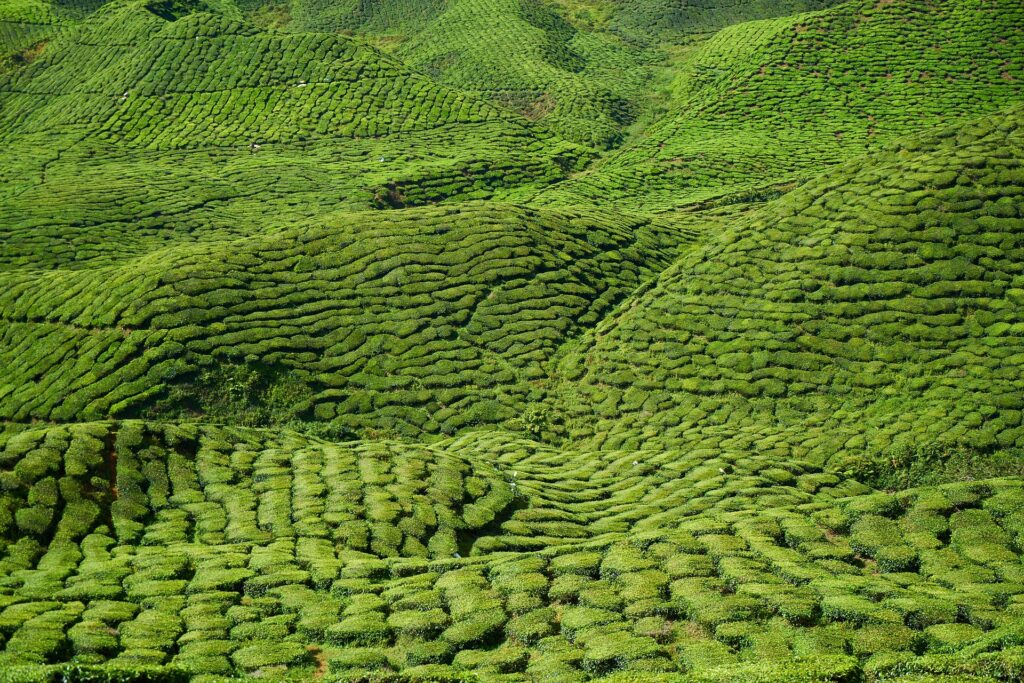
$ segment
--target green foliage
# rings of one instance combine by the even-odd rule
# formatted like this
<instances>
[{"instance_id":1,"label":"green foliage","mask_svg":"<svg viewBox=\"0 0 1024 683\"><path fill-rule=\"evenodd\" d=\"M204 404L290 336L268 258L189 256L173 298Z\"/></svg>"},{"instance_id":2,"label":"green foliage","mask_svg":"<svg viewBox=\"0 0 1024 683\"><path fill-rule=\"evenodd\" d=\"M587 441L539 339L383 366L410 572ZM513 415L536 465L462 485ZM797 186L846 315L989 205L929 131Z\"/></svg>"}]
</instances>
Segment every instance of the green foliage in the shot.
<instances>
[{"instance_id":1,"label":"green foliage","mask_svg":"<svg viewBox=\"0 0 1024 683\"><path fill-rule=\"evenodd\" d=\"M987 285L1013 269L1014 227L989 213L996 205L985 197L1019 196L1018 185L1002 185L1000 172L1017 166L1022 144L1019 107L916 136L844 165L741 218L704 245L684 255L631 303L603 322L598 332L561 354L551 405L563 415L571 442L603 449L676 448L719 450L736 447L769 448L783 457L830 461L836 473L893 488L996 475L1018 476L1021 432L1018 386L991 348L1016 346L1017 307L1008 300L1010 280L1001 288ZM928 244L947 246L947 251L921 255ZM953 175L951 187L940 175Z\"/></svg>"},{"instance_id":2,"label":"green foliage","mask_svg":"<svg viewBox=\"0 0 1024 683\"><path fill-rule=\"evenodd\" d=\"M1021 476L1024 456L1020 449L1000 450L993 453L988 453L969 446L950 444L929 444L918 447L903 444L895 447L888 451L845 458L835 464L846 474L876 488L889 489L901 489L958 480L970 480L1001 476Z\"/></svg>"},{"instance_id":3,"label":"green foliage","mask_svg":"<svg viewBox=\"0 0 1024 683\"><path fill-rule=\"evenodd\" d=\"M478 0L426 1L6 0L0 13L0 681L580 681L916 683L1020 681L1024 642L1023 319L1024 156L1020 2L764 0Z\"/></svg>"},{"instance_id":4,"label":"green foliage","mask_svg":"<svg viewBox=\"0 0 1024 683\"><path fill-rule=\"evenodd\" d=\"M919 0L855 0L841 3L774 0L749 2L629 0L616 17L625 30L649 32L653 28L693 32L721 27L739 16L791 16L731 24L695 46L669 48L671 70L658 80L663 110L654 122L593 170L543 193L550 202L600 203L669 210L708 200L723 202L759 201L790 189L786 183L813 178L826 166L853 159L905 135L967 117L983 115L1021 100L1021 39L1016 29L1022 19L1020 4L1010 0L986 4ZM800 14L796 12L828 5L828 10ZM944 41L949 49L935 50L936 41Z\"/></svg>"},{"instance_id":5,"label":"green foliage","mask_svg":"<svg viewBox=\"0 0 1024 683\"><path fill-rule=\"evenodd\" d=\"M563 341L600 315L672 255L669 230L650 221L613 215L531 211L512 205L468 203L457 209L418 209L395 216L367 213L354 222L348 216L312 231L303 228L277 235L253 235L246 244L218 239L202 245L182 244L157 262L143 256L118 266L127 289L136 284L140 268L164 283L141 297L123 298L127 291L109 290L105 268L76 270L72 277L89 279L93 292L107 298L116 322L82 318L73 327L51 322L15 327L25 343L38 338L40 358L52 342L74 346L93 334L80 328L100 326L112 359L91 369L97 383L75 388L77 373L73 354L38 377L33 355L12 359L12 384L46 384L53 401L29 409L33 416L76 415L88 405L105 405L101 414L144 414L162 419L194 418L251 426L285 426L341 441L360 433L411 436L427 433L448 433L511 420L530 392L528 383ZM315 257L316 270L297 274L292 267L296 239ZM531 420L525 431L544 436L557 427L553 420ZM0 411L18 413L28 406L14 396L0 399ZM128 355L139 355L131 365L117 360ZM595 250L590 241L600 239L607 249ZM544 309L557 300L558 316ZM57 401L63 391L78 397ZM36 285L49 288L47 276ZM141 389L126 393L133 382Z\"/></svg>"},{"instance_id":6,"label":"green foliage","mask_svg":"<svg viewBox=\"0 0 1024 683\"><path fill-rule=\"evenodd\" d=\"M0 680L4 683L62 683L66 682L85 683L184 683L190 679L185 672L176 667L146 666L128 666L119 664L102 665L62 664L53 666L37 667L14 666L0 672Z\"/></svg>"},{"instance_id":7,"label":"green foliage","mask_svg":"<svg viewBox=\"0 0 1024 683\"><path fill-rule=\"evenodd\" d=\"M268 641L240 648L232 654L232 661L240 668L247 671L253 671L265 667L279 665L291 665L300 664L309 660L311 656L305 647L297 643L276 643Z\"/></svg>"}]
</instances>

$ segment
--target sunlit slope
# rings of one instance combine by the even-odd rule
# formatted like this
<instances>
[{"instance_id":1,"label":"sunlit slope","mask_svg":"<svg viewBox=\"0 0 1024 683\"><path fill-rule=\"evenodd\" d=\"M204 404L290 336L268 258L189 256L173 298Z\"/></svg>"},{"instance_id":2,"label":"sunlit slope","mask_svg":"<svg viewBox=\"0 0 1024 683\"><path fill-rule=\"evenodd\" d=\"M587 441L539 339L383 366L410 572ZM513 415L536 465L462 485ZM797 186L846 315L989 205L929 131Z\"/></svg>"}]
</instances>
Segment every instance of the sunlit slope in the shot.
<instances>
[{"instance_id":1,"label":"sunlit slope","mask_svg":"<svg viewBox=\"0 0 1024 683\"><path fill-rule=\"evenodd\" d=\"M0 0L0 683L224 683L230 679L289 683L1018 683L1024 651L1024 6L1009 0L359 0Z\"/></svg>"},{"instance_id":2,"label":"sunlit slope","mask_svg":"<svg viewBox=\"0 0 1024 683\"><path fill-rule=\"evenodd\" d=\"M704 246L681 257L652 288L605 321L559 366L564 379L562 403L572 433L612 447L678 444L713 448L725 444L774 449L821 458L902 444L961 443L983 450L1024 445L1021 415L1024 303L1021 242L1024 237L1024 133L1020 108L914 139L844 166L768 205L751 219L740 221Z\"/></svg>"},{"instance_id":3,"label":"sunlit slope","mask_svg":"<svg viewBox=\"0 0 1024 683\"><path fill-rule=\"evenodd\" d=\"M693 39L703 34L709 34L736 23L779 16L786 16L839 4L839 0L622 0L607 3L608 23L614 30L624 32L635 40L663 40L675 43ZM563 0L567 6L573 5L567 0Z\"/></svg>"},{"instance_id":4,"label":"sunlit slope","mask_svg":"<svg viewBox=\"0 0 1024 683\"><path fill-rule=\"evenodd\" d=\"M396 0L344 3L298 0L291 2L287 30L353 30L365 35L415 68L443 82L478 94L494 103L543 122L568 139L601 148L617 143L643 107L643 83L651 76L646 64L656 56L639 43L627 43L619 35L568 21L556 5L538 0L456 0L448 3Z\"/></svg>"},{"instance_id":5,"label":"sunlit slope","mask_svg":"<svg viewBox=\"0 0 1024 683\"><path fill-rule=\"evenodd\" d=\"M855 0L819 12L736 25L724 29L687 56L674 88L678 105L628 146L600 161L580 177L545 194L547 201L612 201L657 212L716 196L747 193L796 179L812 177L830 165L861 154L897 137L967 116L980 115L1024 98L1024 8L1014 0L983 2L904 0L880 3L873 0Z\"/></svg>"},{"instance_id":6,"label":"sunlit slope","mask_svg":"<svg viewBox=\"0 0 1024 683\"><path fill-rule=\"evenodd\" d=\"M0 5L0 58L5 62L1 68L9 68L15 64L24 62L26 58L31 58L32 47L43 42L56 31L58 20L48 3L38 2L28 2L24 0L8 0ZM22 54L22 50L29 50L27 54Z\"/></svg>"},{"instance_id":7,"label":"sunlit slope","mask_svg":"<svg viewBox=\"0 0 1024 683\"><path fill-rule=\"evenodd\" d=\"M471 203L455 207L333 215L319 223L249 238L170 247L111 266L68 271L10 270L0 276L0 357L6 370L0 381L0 410L6 419L73 419L136 413L147 406L175 416L212 413L217 420L263 424L294 419L315 420L348 428L374 427L397 434L447 431L514 418L533 390L528 382L542 378L544 363L567 338L591 325L644 280L668 264L685 236L659 225L611 214L537 211L497 204ZM96 242L96 248L144 251L146 246L126 240L119 245ZM204 380L195 375L204 369L215 373Z\"/></svg>"},{"instance_id":8,"label":"sunlit slope","mask_svg":"<svg viewBox=\"0 0 1024 683\"><path fill-rule=\"evenodd\" d=\"M564 176L580 159L576 148L530 126L524 119L464 93L437 84L367 46L336 35L268 33L218 14L159 15L139 4L108 4L73 32L48 45L38 59L0 79L0 179L0 241L4 262L31 266L70 265L105 259L104 251L147 239L154 243L248 234L298 221L337 208L399 207L456 198L486 198L497 188L550 181Z\"/></svg>"},{"instance_id":9,"label":"sunlit slope","mask_svg":"<svg viewBox=\"0 0 1024 683\"><path fill-rule=\"evenodd\" d=\"M0 4L0 72L19 67L34 60L52 39L75 22L98 8L104 0L73 0L54 2L43 0L3 0Z\"/></svg>"},{"instance_id":10,"label":"sunlit slope","mask_svg":"<svg viewBox=\"0 0 1024 683\"><path fill-rule=\"evenodd\" d=\"M357 31L374 35L384 35L400 39L422 28L445 10L447 3L440 0L370 0L339 2L331 2L327 0L293 0L287 3L286 24L287 30L304 31ZM274 3L260 2L260 6ZM246 4L253 4L247 0Z\"/></svg>"},{"instance_id":11,"label":"sunlit slope","mask_svg":"<svg viewBox=\"0 0 1024 683\"><path fill-rule=\"evenodd\" d=\"M446 83L469 89L535 119L540 119L567 138L600 147L616 143L641 110L644 84L650 76L643 63L651 58L639 46L626 43L613 34L583 30L568 22L551 6L536 0L458 0L448 5L444 13L397 48L396 55Z\"/></svg>"},{"instance_id":12,"label":"sunlit slope","mask_svg":"<svg viewBox=\"0 0 1024 683\"><path fill-rule=\"evenodd\" d=\"M40 671L14 667L66 662L128 666L171 664L193 675L252 675L271 680L308 677L325 670L332 680L444 680L469 675L484 681L586 681L610 676L672 682L763 680L819 681L896 680L899 673L958 674L957 681L1015 680L1022 604L1020 556L1024 494L1019 480L998 479L884 494L822 472L806 461L773 462L771 455L736 452L564 452L498 433L474 435L425 447L393 442L335 444L284 432L127 421L60 426L24 432L0 448L0 548L0 659L9 677Z\"/></svg>"},{"instance_id":13,"label":"sunlit slope","mask_svg":"<svg viewBox=\"0 0 1024 683\"><path fill-rule=\"evenodd\" d=\"M650 2L553 2L546 0L459 0L447 3L434 0L371 0L339 3L320 0L294 0L283 5L263 4L247 11L255 18L266 17L289 30L350 31L362 34L416 67L446 83L470 90L532 119L541 120L567 138L601 148L619 143L633 124L651 105L650 81L676 44L704 36L731 24L760 18L786 15L836 4L822 0L765 0L753 3L707 0L680 3Z\"/></svg>"},{"instance_id":14,"label":"sunlit slope","mask_svg":"<svg viewBox=\"0 0 1024 683\"><path fill-rule=\"evenodd\" d=\"M57 132L80 125L100 138L150 149L245 146L253 142L280 143L323 137L369 137L462 123L477 124L504 117L497 109L433 84L372 49L346 39L322 35L293 35L267 32L217 14L195 12L167 19L146 6L117 3L105 7L68 39L7 79L4 115L5 138L23 132Z\"/></svg>"}]
</instances>

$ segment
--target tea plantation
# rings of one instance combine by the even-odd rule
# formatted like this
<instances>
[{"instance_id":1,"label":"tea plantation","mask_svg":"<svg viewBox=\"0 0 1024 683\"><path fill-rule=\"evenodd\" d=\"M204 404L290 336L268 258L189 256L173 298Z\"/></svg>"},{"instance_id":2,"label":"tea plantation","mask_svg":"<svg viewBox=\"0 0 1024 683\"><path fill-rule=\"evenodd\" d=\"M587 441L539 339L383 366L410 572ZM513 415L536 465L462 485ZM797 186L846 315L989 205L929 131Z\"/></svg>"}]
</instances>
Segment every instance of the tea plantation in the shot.
<instances>
[{"instance_id":1,"label":"tea plantation","mask_svg":"<svg viewBox=\"0 0 1024 683\"><path fill-rule=\"evenodd\" d=\"M45 671L21 666L63 660L114 667L169 664L189 675L210 677L252 672L367 680L383 668L406 680L585 680L617 671L622 680L777 680L886 680L902 674L958 674L965 680L1012 680L1018 675L1024 631L1024 571L1017 550L1024 534L1024 481L1007 477L882 494L806 462L740 451L562 451L496 432L472 434L423 447L394 441L331 443L288 432L124 421L31 429L9 439L2 454L4 492L1 632L8 679L31 680Z\"/></svg>"},{"instance_id":2,"label":"tea plantation","mask_svg":"<svg viewBox=\"0 0 1024 683\"><path fill-rule=\"evenodd\" d=\"M359 0L0 0L0 683L303 681L351 683L990 683L1024 681L1024 7L1017 0Z\"/></svg>"},{"instance_id":3,"label":"tea plantation","mask_svg":"<svg viewBox=\"0 0 1024 683\"><path fill-rule=\"evenodd\" d=\"M573 436L616 448L688 444L720 448L722 439L758 443L820 460L903 444L961 443L982 451L1024 446L1021 412L1021 263L1019 250L1024 200L1024 109L1018 109L914 137L842 166L747 215L677 260L636 302L608 317L561 361L561 398Z\"/></svg>"},{"instance_id":4,"label":"tea plantation","mask_svg":"<svg viewBox=\"0 0 1024 683\"><path fill-rule=\"evenodd\" d=\"M648 210L664 211L709 198L754 192L787 181L810 179L826 165L861 155L907 133L986 113L1020 100L1024 71L1023 7L1016 0L925 2L863 0L844 3L828 10L732 25L677 58L678 64L668 85L669 110L639 137L554 193L551 201L565 201L566 191L574 201L611 201Z\"/></svg>"}]
</instances>

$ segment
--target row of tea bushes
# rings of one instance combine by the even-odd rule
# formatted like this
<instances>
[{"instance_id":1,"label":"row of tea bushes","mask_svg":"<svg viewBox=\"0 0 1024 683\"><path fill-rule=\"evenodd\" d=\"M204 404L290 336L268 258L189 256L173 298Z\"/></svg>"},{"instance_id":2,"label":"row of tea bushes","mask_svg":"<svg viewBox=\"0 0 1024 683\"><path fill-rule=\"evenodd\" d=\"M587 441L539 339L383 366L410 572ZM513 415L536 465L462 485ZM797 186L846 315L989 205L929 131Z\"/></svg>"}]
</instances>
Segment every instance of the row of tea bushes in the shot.
<instances>
[{"instance_id":1,"label":"row of tea bushes","mask_svg":"<svg viewBox=\"0 0 1024 683\"><path fill-rule=\"evenodd\" d=\"M522 439L481 432L426 447L395 443L334 444L283 432L125 421L29 430L8 438L3 450L5 502L9 511L52 503L57 528L37 534L10 526L5 533L0 564L0 662L5 667L70 663L122 667L171 665L196 676L309 674L322 666L341 680L379 675L428 680L474 674L481 680L588 680L622 672L736 676L757 666L781 673L812 657L823 665L793 680L829 680L824 669L849 676L962 668L969 650L991 678L1012 681L1012 651L1024 612L1024 489L1019 477L881 493L802 464L782 467L770 457L745 454L560 452ZM87 499L99 510L88 529L69 529L67 492L88 476Z\"/></svg>"}]
</instances>

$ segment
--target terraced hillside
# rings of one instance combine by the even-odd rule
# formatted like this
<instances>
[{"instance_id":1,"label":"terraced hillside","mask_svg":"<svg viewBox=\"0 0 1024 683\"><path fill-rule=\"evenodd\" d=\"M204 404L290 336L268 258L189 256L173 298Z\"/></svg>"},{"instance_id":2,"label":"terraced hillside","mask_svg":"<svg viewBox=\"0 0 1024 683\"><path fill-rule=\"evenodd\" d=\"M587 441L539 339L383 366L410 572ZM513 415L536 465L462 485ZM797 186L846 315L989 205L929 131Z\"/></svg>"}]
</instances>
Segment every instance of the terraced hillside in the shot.
<instances>
[{"instance_id":1,"label":"terraced hillside","mask_svg":"<svg viewBox=\"0 0 1024 683\"><path fill-rule=\"evenodd\" d=\"M835 0L641 0L627 0L620 3L613 3L607 11L607 21L618 32L623 32L634 40L650 40L651 34L667 40L685 42L698 36L711 34L733 24L779 16L787 16L840 4Z\"/></svg>"},{"instance_id":2,"label":"terraced hillside","mask_svg":"<svg viewBox=\"0 0 1024 683\"><path fill-rule=\"evenodd\" d=\"M266 32L217 14L198 12L162 16L133 1L108 5L44 51L38 59L0 80L0 141L4 162L0 238L3 262L35 266L43 264L74 267L101 259L105 248L124 249L120 241L161 243L253 234L306 220L338 208L400 207L454 198L487 198L501 187L549 182L562 176L580 160L580 150L485 102L437 84L367 46L336 36Z\"/></svg>"},{"instance_id":3,"label":"terraced hillside","mask_svg":"<svg viewBox=\"0 0 1024 683\"><path fill-rule=\"evenodd\" d=\"M718 447L736 438L745 443L767 442L803 457L812 453L820 459L898 444L962 443L981 450L1024 446L1020 399L1021 262L1019 256L1024 200L1024 111L1019 108L915 138L845 165L769 204L674 263L647 292L605 321L562 362L566 410L574 416L570 432L616 447L690 444L695 447Z\"/></svg>"},{"instance_id":4,"label":"terraced hillside","mask_svg":"<svg viewBox=\"0 0 1024 683\"><path fill-rule=\"evenodd\" d=\"M0 683L273 681L543 683L1008 683L1024 677L1024 89L1024 9L1010 0L677 0L374 0L328 3L317 0L0 0Z\"/></svg>"},{"instance_id":5,"label":"terraced hillside","mask_svg":"<svg viewBox=\"0 0 1024 683\"><path fill-rule=\"evenodd\" d=\"M610 215L531 211L497 204L465 203L454 207L326 216L323 223L246 238L174 246L127 258L147 245L97 236L96 248L128 252L100 254L117 264L70 270L11 269L0 277L4 329L0 351L7 372L0 382L0 412L9 420L52 419L67 421L149 412L178 414L199 410L225 420L246 412L246 425L315 420L341 430L371 428L393 434L450 433L464 427L510 419L534 392L529 383L542 377L544 364L565 339L593 323L642 281L667 264L683 235L656 224Z\"/></svg>"},{"instance_id":6,"label":"terraced hillside","mask_svg":"<svg viewBox=\"0 0 1024 683\"><path fill-rule=\"evenodd\" d=\"M727 25L753 19L791 14L835 4L826 0L747 2L618 3L600 2L546 4L535 0L459 0L455 2L372 0L356 3L327 3L320 0L292 0L270 15L288 30L343 30L362 34L417 68L447 83L470 91L544 123L568 139L602 148L619 144L648 105L649 85L659 71L664 46L651 35L670 34L673 38L708 34ZM251 16L264 17L272 5L260 4Z\"/></svg>"},{"instance_id":7,"label":"terraced hillside","mask_svg":"<svg viewBox=\"0 0 1024 683\"><path fill-rule=\"evenodd\" d=\"M5 0L0 6L0 72L23 66L36 58L50 41L64 29L73 25L75 20L86 16L102 4L102 0L85 0L66 2L48 2L44 0Z\"/></svg>"},{"instance_id":8,"label":"terraced hillside","mask_svg":"<svg viewBox=\"0 0 1024 683\"><path fill-rule=\"evenodd\" d=\"M611 32L584 29L560 14L557 8L535 0L460 0L448 3L375 0L351 4L337 4L306 0L289 2L287 30L344 30L357 32L420 70L445 83L459 87L518 112L533 120L540 120L569 140L602 148L620 142L626 128L640 112L641 86L650 76L651 53L628 44Z\"/></svg>"},{"instance_id":9,"label":"terraced hillside","mask_svg":"<svg viewBox=\"0 0 1024 683\"><path fill-rule=\"evenodd\" d=\"M1021 100L1024 81L1024 9L1014 0L984 2L896 0L889 2L862 0L844 3L823 11L732 25L688 52L675 72L671 109L631 144L599 161L581 177L547 192L552 202L614 202L648 211L668 211L690 203L728 195L757 194L778 185L815 176L828 166L875 149L899 136L966 117L977 116Z\"/></svg>"}]
</instances>

